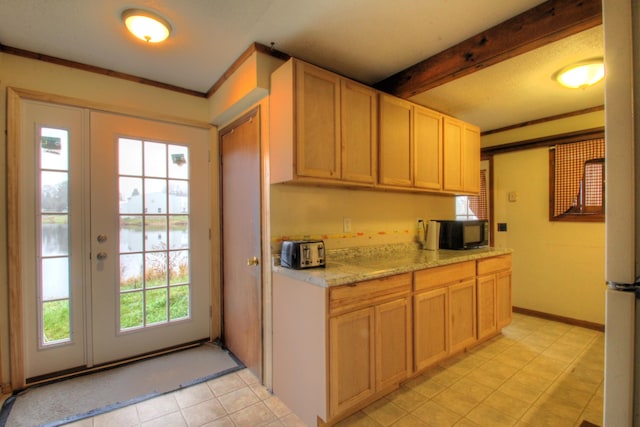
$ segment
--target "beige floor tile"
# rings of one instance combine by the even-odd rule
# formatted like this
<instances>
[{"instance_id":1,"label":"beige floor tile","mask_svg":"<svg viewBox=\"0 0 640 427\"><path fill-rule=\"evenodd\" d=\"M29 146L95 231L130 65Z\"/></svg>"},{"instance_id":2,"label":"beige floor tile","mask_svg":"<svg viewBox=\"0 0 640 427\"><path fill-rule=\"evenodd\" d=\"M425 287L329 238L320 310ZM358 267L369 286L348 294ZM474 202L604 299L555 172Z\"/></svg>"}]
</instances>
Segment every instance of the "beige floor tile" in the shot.
<instances>
[{"instance_id":1,"label":"beige floor tile","mask_svg":"<svg viewBox=\"0 0 640 427\"><path fill-rule=\"evenodd\" d=\"M132 405L96 416L93 420L94 427L122 427L138 425L140 421L136 407Z\"/></svg>"},{"instance_id":2,"label":"beige floor tile","mask_svg":"<svg viewBox=\"0 0 640 427\"><path fill-rule=\"evenodd\" d=\"M249 407L260 401L260 400L250 388L245 387L220 396L219 401L227 412L231 414Z\"/></svg>"},{"instance_id":3,"label":"beige floor tile","mask_svg":"<svg viewBox=\"0 0 640 427\"><path fill-rule=\"evenodd\" d=\"M466 417L468 419L482 426L501 427L510 427L516 425L517 419L511 417L501 412L490 406L482 404L472 410Z\"/></svg>"},{"instance_id":4,"label":"beige floor tile","mask_svg":"<svg viewBox=\"0 0 640 427\"><path fill-rule=\"evenodd\" d=\"M361 410L375 421L384 426L390 426L408 413L405 410L396 405L392 402L386 399L381 399Z\"/></svg>"},{"instance_id":5,"label":"beige floor tile","mask_svg":"<svg viewBox=\"0 0 640 427\"><path fill-rule=\"evenodd\" d=\"M530 407L530 403L521 400L499 391L496 391L484 400L483 404L491 407L502 413L518 420Z\"/></svg>"},{"instance_id":6,"label":"beige floor tile","mask_svg":"<svg viewBox=\"0 0 640 427\"><path fill-rule=\"evenodd\" d=\"M513 381L508 381L498 388L498 391L515 398L526 402L530 404L534 403L542 393L536 391L523 388L521 384Z\"/></svg>"},{"instance_id":7,"label":"beige floor tile","mask_svg":"<svg viewBox=\"0 0 640 427\"><path fill-rule=\"evenodd\" d=\"M533 390L539 392L543 392L549 388L553 383L553 381L545 378L534 373L524 371L520 371L513 375L509 380L520 384L528 390Z\"/></svg>"},{"instance_id":8,"label":"beige floor tile","mask_svg":"<svg viewBox=\"0 0 640 427\"><path fill-rule=\"evenodd\" d=\"M189 426L199 426L223 417L227 415L227 412L222 405L217 399L213 398L211 399L183 409L182 410L183 415Z\"/></svg>"},{"instance_id":9,"label":"beige floor tile","mask_svg":"<svg viewBox=\"0 0 640 427\"><path fill-rule=\"evenodd\" d=\"M593 396L593 393L586 392L567 387L562 384L555 384L545 392L545 396L558 402L579 409L583 409L589 402Z\"/></svg>"},{"instance_id":10,"label":"beige floor tile","mask_svg":"<svg viewBox=\"0 0 640 427\"><path fill-rule=\"evenodd\" d=\"M491 373L480 368L470 373L464 378L471 380L488 387L494 390L500 387L500 386L507 380L496 376Z\"/></svg>"},{"instance_id":11,"label":"beige floor tile","mask_svg":"<svg viewBox=\"0 0 640 427\"><path fill-rule=\"evenodd\" d=\"M259 379L248 369L245 369L238 371L237 374L247 385L250 385L259 384Z\"/></svg>"},{"instance_id":12,"label":"beige floor tile","mask_svg":"<svg viewBox=\"0 0 640 427\"><path fill-rule=\"evenodd\" d=\"M430 427L427 423L414 416L415 415L408 414L403 417L392 425L394 427Z\"/></svg>"},{"instance_id":13,"label":"beige floor tile","mask_svg":"<svg viewBox=\"0 0 640 427\"><path fill-rule=\"evenodd\" d=\"M207 385L208 384L204 383L184 388L174 393L177 401L180 408L188 407L193 405L213 398L213 394Z\"/></svg>"},{"instance_id":14,"label":"beige floor tile","mask_svg":"<svg viewBox=\"0 0 640 427\"><path fill-rule=\"evenodd\" d=\"M281 418L289 414L291 411L277 396L272 396L262 402L274 413L277 418Z\"/></svg>"},{"instance_id":15,"label":"beige floor tile","mask_svg":"<svg viewBox=\"0 0 640 427\"><path fill-rule=\"evenodd\" d=\"M499 362L494 359L489 361L483 365L482 364L481 371L493 376L497 379L505 381L514 375L518 370L518 368L508 365Z\"/></svg>"},{"instance_id":16,"label":"beige floor tile","mask_svg":"<svg viewBox=\"0 0 640 427\"><path fill-rule=\"evenodd\" d=\"M336 424L335 427L381 427L381 424L369 417L366 413L360 411L343 420Z\"/></svg>"},{"instance_id":17,"label":"beige floor tile","mask_svg":"<svg viewBox=\"0 0 640 427\"><path fill-rule=\"evenodd\" d=\"M482 427L481 425L476 423L472 421L467 418L463 418L454 425L454 427Z\"/></svg>"},{"instance_id":18,"label":"beige floor tile","mask_svg":"<svg viewBox=\"0 0 640 427\"><path fill-rule=\"evenodd\" d=\"M281 423L286 427L307 427L298 416L292 413L291 413L281 418L280 419Z\"/></svg>"},{"instance_id":19,"label":"beige floor tile","mask_svg":"<svg viewBox=\"0 0 640 427\"><path fill-rule=\"evenodd\" d=\"M179 407L174 394L168 394L153 398L143 402L136 404L138 414L140 421L144 422L156 418L178 411Z\"/></svg>"},{"instance_id":20,"label":"beige floor tile","mask_svg":"<svg viewBox=\"0 0 640 427\"><path fill-rule=\"evenodd\" d=\"M240 410L230 415L231 418L237 426L261 426L269 424L277 419L267 406L262 402L258 402L258 403Z\"/></svg>"},{"instance_id":21,"label":"beige floor tile","mask_svg":"<svg viewBox=\"0 0 640 427\"><path fill-rule=\"evenodd\" d=\"M229 416L228 416L221 418L208 423L202 426L205 427L235 427L235 425Z\"/></svg>"},{"instance_id":22,"label":"beige floor tile","mask_svg":"<svg viewBox=\"0 0 640 427\"><path fill-rule=\"evenodd\" d=\"M178 411L147 421L141 424L142 427L165 427L169 426L174 427L187 427L187 424L179 411Z\"/></svg>"},{"instance_id":23,"label":"beige floor tile","mask_svg":"<svg viewBox=\"0 0 640 427\"><path fill-rule=\"evenodd\" d=\"M403 384L403 387L406 387L418 393L427 398L430 398L436 395L449 386L441 382L434 381L432 378L426 378L421 376L415 379L410 380Z\"/></svg>"},{"instance_id":24,"label":"beige floor tile","mask_svg":"<svg viewBox=\"0 0 640 427\"><path fill-rule=\"evenodd\" d=\"M237 373L232 373L227 375L226 375L207 382L207 384L215 396L220 396L239 389L247 386L246 384Z\"/></svg>"},{"instance_id":25,"label":"beige floor tile","mask_svg":"<svg viewBox=\"0 0 640 427\"><path fill-rule=\"evenodd\" d=\"M410 388L403 385L402 387L388 395L387 399L399 407L409 412L414 410L425 402L425 396L421 394Z\"/></svg>"},{"instance_id":26,"label":"beige floor tile","mask_svg":"<svg viewBox=\"0 0 640 427\"><path fill-rule=\"evenodd\" d=\"M573 426L576 420L571 420L550 411L546 408L542 408L537 406L532 406L523 416L520 421L521 421L531 426L550 427Z\"/></svg>"},{"instance_id":27,"label":"beige floor tile","mask_svg":"<svg viewBox=\"0 0 640 427\"><path fill-rule=\"evenodd\" d=\"M476 406L477 406L482 399L478 398L471 393L461 393L450 388L440 393L431 400L437 403L443 407L461 416L465 416L467 414Z\"/></svg>"},{"instance_id":28,"label":"beige floor tile","mask_svg":"<svg viewBox=\"0 0 640 427\"><path fill-rule=\"evenodd\" d=\"M428 401L413 412L412 414L419 419L423 421L428 425L434 427L449 427L454 425L463 417L458 414L433 401Z\"/></svg>"},{"instance_id":29,"label":"beige floor tile","mask_svg":"<svg viewBox=\"0 0 640 427\"><path fill-rule=\"evenodd\" d=\"M450 390L454 390L461 394L465 394L470 396L473 400L478 402L482 400L492 393L494 390L493 388L483 385L472 380L467 377L465 377L450 386Z\"/></svg>"},{"instance_id":30,"label":"beige floor tile","mask_svg":"<svg viewBox=\"0 0 640 427\"><path fill-rule=\"evenodd\" d=\"M268 391L265 387L258 383L259 384L253 384L248 387L256 394L256 396L261 400L266 400L272 397L274 395Z\"/></svg>"},{"instance_id":31,"label":"beige floor tile","mask_svg":"<svg viewBox=\"0 0 640 427\"><path fill-rule=\"evenodd\" d=\"M583 409L577 408L555 400L544 395L532 406L530 410L535 410L539 412L549 412L572 422L575 422L578 418Z\"/></svg>"},{"instance_id":32,"label":"beige floor tile","mask_svg":"<svg viewBox=\"0 0 640 427\"><path fill-rule=\"evenodd\" d=\"M521 369L522 371L531 373L538 376L551 380L555 379L568 369L569 364L565 361L558 360L547 356L543 354L541 354Z\"/></svg>"}]
</instances>

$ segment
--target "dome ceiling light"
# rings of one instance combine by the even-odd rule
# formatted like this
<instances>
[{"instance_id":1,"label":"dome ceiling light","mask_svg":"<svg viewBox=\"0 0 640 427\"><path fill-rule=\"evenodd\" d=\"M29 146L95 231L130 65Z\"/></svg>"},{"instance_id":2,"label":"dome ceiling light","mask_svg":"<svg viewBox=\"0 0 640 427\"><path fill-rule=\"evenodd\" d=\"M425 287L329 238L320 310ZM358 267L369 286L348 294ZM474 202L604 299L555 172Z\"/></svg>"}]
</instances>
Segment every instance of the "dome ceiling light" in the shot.
<instances>
[{"instance_id":1,"label":"dome ceiling light","mask_svg":"<svg viewBox=\"0 0 640 427\"><path fill-rule=\"evenodd\" d=\"M127 9L122 14L122 20L128 30L136 37L149 43L157 43L166 40L169 36L172 30L170 24L166 20L154 13L145 10L137 9Z\"/></svg>"},{"instance_id":2,"label":"dome ceiling light","mask_svg":"<svg viewBox=\"0 0 640 427\"><path fill-rule=\"evenodd\" d=\"M563 68L554 74L553 78L563 86L570 88L579 88L584 89L597 83L604 78L604 64L602 58L597 58L576 63Z\"/></svg>"}]
</instances>

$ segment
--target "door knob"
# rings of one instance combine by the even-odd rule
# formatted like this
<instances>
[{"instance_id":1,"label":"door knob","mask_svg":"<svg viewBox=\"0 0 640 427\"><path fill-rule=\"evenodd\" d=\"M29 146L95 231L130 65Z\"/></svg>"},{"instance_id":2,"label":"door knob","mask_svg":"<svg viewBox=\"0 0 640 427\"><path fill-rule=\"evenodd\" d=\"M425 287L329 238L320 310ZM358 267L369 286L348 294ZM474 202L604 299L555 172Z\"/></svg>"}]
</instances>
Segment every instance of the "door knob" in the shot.
<instances>
[{"instance_id":1,"label":"door knob","mask_svg":"<svg viewBox=\"0 0 640 427\"><path fill-rule=\"evenodd\" d=\"M247 260L247 264L248 266L257 265L259 264L259 261L257 257L255 256Z\"/></svg>"},{"instance_id":2,"label":"door knob","mask_svg":"<svg viewBox=\"0 0 640 427\"><path fill-rule=\"evenodd\" d=\"M107 258L107 253L105 252L98 252L97 255L97 259L99 260L103 260Z\"/></svg>"},{"instance_id":3,"label":"door knob","mask_svg":"<svg viewBox=\"0 0 640 427\"><path fill-rule=\"evenodd\" d=\"M106 242L107 240L107 235L105 234L99 234L97 237L97 241L100 243Z\"/></svg>"}]
</instances>

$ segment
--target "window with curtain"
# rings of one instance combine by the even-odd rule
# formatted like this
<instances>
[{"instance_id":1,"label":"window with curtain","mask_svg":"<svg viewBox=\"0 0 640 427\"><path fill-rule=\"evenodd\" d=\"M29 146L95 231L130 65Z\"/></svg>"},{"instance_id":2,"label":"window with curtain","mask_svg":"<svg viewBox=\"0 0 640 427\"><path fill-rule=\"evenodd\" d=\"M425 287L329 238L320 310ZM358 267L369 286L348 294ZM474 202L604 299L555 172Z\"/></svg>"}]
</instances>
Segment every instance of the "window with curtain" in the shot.
<instances>
[{"instance_id":1,"label":"window with curtain","mask_svg":"<svg viewBox=\"0 0 640 427\"><path fill-rule=\"evenodd\" d=\"M488 212L487 178L487 169L480 169L480 191L478 195L468 196L456 196L456 219L461 220L488 220Z\"/></svg>"},{"instance_id":2,"label":"window with curtain","mask_svg":"<svg viewBox=\"0 0 640 427\"><path fill-rule=\"evenodd\" d=\"M605 183L605 143L603 138L557 145L550 149L550 221L593 221L600 222L604 221Z\"/></svg>"}]
</instances>

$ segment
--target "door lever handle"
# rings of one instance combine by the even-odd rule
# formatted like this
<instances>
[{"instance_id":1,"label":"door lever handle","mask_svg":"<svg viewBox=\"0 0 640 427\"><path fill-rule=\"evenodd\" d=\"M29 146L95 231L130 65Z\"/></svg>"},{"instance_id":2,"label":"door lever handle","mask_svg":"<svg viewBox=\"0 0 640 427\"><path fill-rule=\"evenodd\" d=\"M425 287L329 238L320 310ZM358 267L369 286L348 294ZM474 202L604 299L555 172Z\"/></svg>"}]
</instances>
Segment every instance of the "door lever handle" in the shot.
<instances>
[{"instance_id":1,"label":"door lever handle","mask_svg":"<svg viewBox=\"0 0 640 427\"><path fill-rule=\"evenodd\" d=\"M255 256L247 260L247 266L258 265L259 263L259 261L257 257Z\"/></svg>"}]
</instances>

